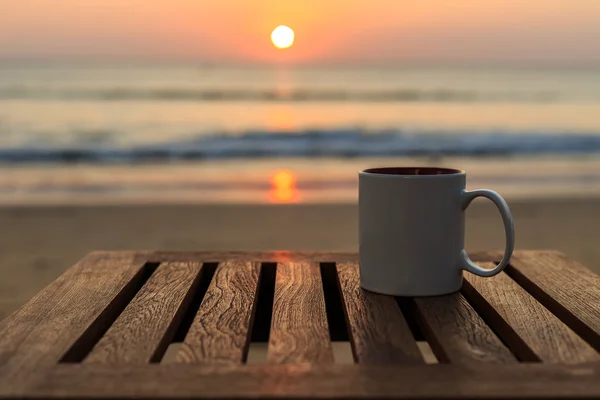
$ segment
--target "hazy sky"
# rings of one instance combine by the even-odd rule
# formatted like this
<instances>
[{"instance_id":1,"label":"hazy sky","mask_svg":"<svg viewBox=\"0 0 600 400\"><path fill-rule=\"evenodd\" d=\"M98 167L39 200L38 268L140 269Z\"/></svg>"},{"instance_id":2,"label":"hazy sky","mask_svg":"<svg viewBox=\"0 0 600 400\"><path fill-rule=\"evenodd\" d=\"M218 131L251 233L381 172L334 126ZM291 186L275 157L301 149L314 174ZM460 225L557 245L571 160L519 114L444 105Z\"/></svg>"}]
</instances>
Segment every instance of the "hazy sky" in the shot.
<instances>
[{"instance_id":1,"label":"hazy sky","mask_svg":"<svg viewBox=\"0 0 600 400\"><path fill-rule=\"evenodd\" d=\"M600 65L600 0L242 0L0 0L0 58L104 59L128 59L149 58L222 62L262 62L347 63L364 62L371 63L446 62L471 63ZM270 31L279 24L287 24L296 31L297 40L294 47L285 51L275 50L269 40Z\"/></svg>"}]
</instances>

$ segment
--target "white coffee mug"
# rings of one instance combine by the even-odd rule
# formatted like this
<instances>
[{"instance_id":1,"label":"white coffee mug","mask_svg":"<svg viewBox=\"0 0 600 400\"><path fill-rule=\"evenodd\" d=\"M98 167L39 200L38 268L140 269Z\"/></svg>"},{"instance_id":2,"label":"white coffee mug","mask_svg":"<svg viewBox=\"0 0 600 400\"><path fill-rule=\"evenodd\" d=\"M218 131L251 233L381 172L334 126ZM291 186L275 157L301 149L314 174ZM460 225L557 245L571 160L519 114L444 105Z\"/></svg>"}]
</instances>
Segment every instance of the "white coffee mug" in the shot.
<instances>
[{"instance_id":1,"label":"white coffee mug","mask_svg":"<svg viewBox=\"0 0 600 400\"><path fill-rule=\"evenodd\" d=\"M419 168L374 168L359 172L359 235L360 279L362 288L379 293L398 296L432 296L455 292L461 289L463 269L485 278L496 275L508 264L514 248L514 223L508 206L500 195L490 190L466 191L466 171L442 168L423 167ZM474 198L482 196L492 200L498 208L504 223L506 238L504 255L500 263L493 269L485 269L472 262L464 249L465 219L464 211Z\"/></svg>"}]
</instances>

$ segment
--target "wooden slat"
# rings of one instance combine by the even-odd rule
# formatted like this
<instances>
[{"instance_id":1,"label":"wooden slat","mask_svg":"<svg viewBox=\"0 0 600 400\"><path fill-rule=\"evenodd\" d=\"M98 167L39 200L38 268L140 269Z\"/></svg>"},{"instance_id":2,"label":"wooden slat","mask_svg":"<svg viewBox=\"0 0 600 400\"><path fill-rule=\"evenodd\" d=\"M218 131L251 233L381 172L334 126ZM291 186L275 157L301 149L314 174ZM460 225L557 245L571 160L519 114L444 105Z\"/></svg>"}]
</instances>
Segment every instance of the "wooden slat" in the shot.
<instances>
[{"instance_id":1,"label":"wooden slat","mask_svg":"<svg viewBox=\"0 0 600 400\"><path fill-rule=\"evenodd\" d=\"M151 365L113 368L105 365L74 366L57 368L44 377L43 381L26 392L27 397L94 398L229 399L369 399L508 398L598 398L600 394L600 365L572 366L537 364L498 365L473 364L469 367L449 364L398 366L314 365L305 364L295 365L212 366L206 365Z\"/></svg>"},{"instance_id":2,"label":"wooden slat","mask_svg":"<svg viewBox=\"0 0 600 400\"><path fill-rule=\"evenodd\" d=\"M219 264L198 312L192 323L191 327L177 356L177 361L185 363L241 363L246 359L250 336L250 332L254 315L260 268L260 263L243 260L228 260Z\"/></svg>"},{"instance_id":3,"label":"wooden slat","mask_svg":"<svg viewBox=\"0 0 600 400\"><path fill-rule=\"evenodd\" d=\"M333 363L333 352L331 346L324 296L319 264L308 262L299 262L295 263L282 263L277 265L275 292L267 361L273 363Z\"/></svg>"},{"instance_id":4,"label":"wooden slat","mask_svg":"<svg viewBox=\"0 0 600 400\"><path fill-rule=\"evenodd\" d=\"M82 348L88 345L92 346L98 335L106 329L106 324L120 312L139 287L143 278L142 269L144 261L137 258L134 253L120 253L116 255L98 252L88 255L38 294L24 306L0 323L0 364L7 373L0 374L0 387L9 383L14 387L27 375L36 375L28 371L57 363L61 358L77 341Z\"/></svg>"},{"instance_id":5,"label":"wooden slat","mask_svg":"<svg viewBox=\"0 0 600 400\"><path fill-rule=\"evenodd\" d=\"M344 302L346 315L350 331L350 338L355 360L363 364L383 364L398 363L407 364L424 362L410 329L394 297L377 294L361 289L358 268L358 263L338 263L337 267L339 280Z\"/></svg>"},{"instance_id":6,"label":"wooden slat","mask_svg":"<svg viewBox=\"0 0 600 400\"><path fill-rule=\"evenodd\" d=\"M494 329L511 348L522 361L540 361L550 363L577 363L600 360L600 355L574 332L544 307L508 276L503 273L490 278L484 278L465 273L466 283L463 290L471 302L476 305L480 313L485 313L484 317ZM493 267L492 263L482 263L482 267L489 268Z\"/></svg>"},{"instance_id":7,"label":"wooden slat","mask_svg":"<svg viewBox=\"0 0 600 400\"><path fill-rule=\"evenodd\" d=\"M569 259L563 253L552 251L522 251L515 254L508 269L510 275L556 315L580 335L598 351L600 351L600 277L582 265Z\"/></svg>"},{"instance_id":8,"label":"wooden slat","mask_svg":"<svg viewBox=\"0 0 600 400\"><path fill-rule=\"evenodd\" d=\"M161 264L158 268L95 347L86 359L85 363L147 363L159 359L168 345L189 302L193 293L194 286L198 284L202 264L197 262L169 262Z\"/></svg>"},{"instance_id":9,"label":"wooden slat","mask_svg":"<svg viewBox=\"0 0 600 400\"><path fill-rule=\"evenodd\" d=\"M471 363L475 362L498 363L517 363L516 359L511 352L500 340L460 293L455 293L450 295L419 298L414 299L416 311L425 335L432 348L440 361L456 363Z\"/></svg>"},{"instance_id":10,"label":"wooden slat","mask_svg":"<svg viewBox=\"0 0 600 400\"><path fill-rule=\"evenodd\" d=\"M564 265L554 272L547 264L557 265L556 255L540 263L525 259L518 251L508 272L542 303L576 331L571 331L507 275L485 279L467 276L473 283L465 285L465 296L520 357L550 362L512 365L476 363L425 366L379 365L218 365L222 361L238 364L245 356L252 321L259 267L246 260L253 259L268 261L267 255L277 253L252 253L266 256L258 258L236 252L235 259L221 265L232 264L229 273L222 272L220 285L217 272L203 303L204 310L196 316L183 350L178 355L179 361L212 363L212 365L150 364L130 365L76 364L56 364L68 348L67 354L80 354L91 346L117 317L141 286L146 274L142 268L146 255L121 252L93 254L70 270L21 309L0 324L0 399L33 398L199 398L203 399L244 398L333 398L346 399L528 397L551 397L555 398L600 397L600 364L561 365L554 362L573 363L583 361L597 361L597 354L574 333L588 332L587 340L592 344L596 334L596 280L565 259ZM224 260L218 253L189 253L201 261ZM330 261L316 254L304 257L301 262ZM552 290L562 291L564 285L569 293L554 300ZM563 284L564 266L575 271ZM276 260L293 258L295 253L285 253ZM236 293L230 296L223 292L230 285ZM541 342L541 349L530 347L530 341ZM478 290L487 291L493 295L483 297ZM241 320L237 319L238 309L243 311ZM549 267L550 274L538 277ZM559 288L549 287L554 283L559 282ZM497 279L508 279L511 285ZM588 304L581 310L580 302ZM208 336L216 339L207 343Z\"/></svg>"}]
</instances>

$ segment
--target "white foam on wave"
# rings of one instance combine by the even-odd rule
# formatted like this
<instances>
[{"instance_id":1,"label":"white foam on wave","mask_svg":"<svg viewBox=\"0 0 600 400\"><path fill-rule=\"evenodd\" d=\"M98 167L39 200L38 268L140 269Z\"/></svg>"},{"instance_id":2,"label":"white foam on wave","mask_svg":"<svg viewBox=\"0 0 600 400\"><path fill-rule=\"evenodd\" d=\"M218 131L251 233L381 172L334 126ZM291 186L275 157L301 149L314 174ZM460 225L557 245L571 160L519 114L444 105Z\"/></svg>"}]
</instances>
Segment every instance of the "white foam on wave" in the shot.
<instances>
[{"instance_id":1,"label":"white foam on wave","mask_svg":"<svg viewBox=\"0 0 600 400\"><path fill-rule=\"evenodd\" d=\"M76 162L89 163L119 163L156 162L178 160L274 158L318 158L331 157L346 158L412 156L469 156L542 155L557 154L564 155L600 153L600 134L568 132L446 131L419 131L389 130L369 132L358 129L312 130L285 133L269 132L247 132L239 135L221 134L194 136L158 144L121 146L111 142L73 145L51 145L37 147L30 144L22 147L0 148L0 163L34 163L39 162L62 163Z\"/></svg>"}]
</instances>

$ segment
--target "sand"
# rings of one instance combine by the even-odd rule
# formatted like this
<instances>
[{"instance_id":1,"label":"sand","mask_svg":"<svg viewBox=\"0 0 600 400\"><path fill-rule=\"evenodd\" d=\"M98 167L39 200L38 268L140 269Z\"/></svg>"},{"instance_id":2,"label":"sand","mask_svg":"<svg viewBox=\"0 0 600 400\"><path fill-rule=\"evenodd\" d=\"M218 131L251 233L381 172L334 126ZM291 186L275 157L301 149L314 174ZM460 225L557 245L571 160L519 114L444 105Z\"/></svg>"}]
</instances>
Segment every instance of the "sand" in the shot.
<instances>
[{"instance_id":1,"label":"sand","mask_svg":"<svg viewBox=\"0 0 600 400\"><path fill-rule=\"evenodd\" d=\"M279 249L302 250L357 250L357 206L353 204L261 205L145 205L28 206L0 206L0 319L15 310L79 259L91 250L148 249L195 250L258 250ZM509 200L516 221L517 249L558 249L600 273L600 198L576 199L556 199ZM503 233L500 217L494 207L483 200L477 200L467 212L467 249L471 251L496 250L503 247Z\"/></svg>"}]
</instances>

